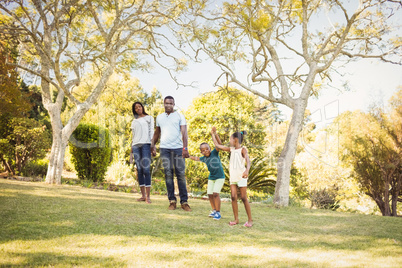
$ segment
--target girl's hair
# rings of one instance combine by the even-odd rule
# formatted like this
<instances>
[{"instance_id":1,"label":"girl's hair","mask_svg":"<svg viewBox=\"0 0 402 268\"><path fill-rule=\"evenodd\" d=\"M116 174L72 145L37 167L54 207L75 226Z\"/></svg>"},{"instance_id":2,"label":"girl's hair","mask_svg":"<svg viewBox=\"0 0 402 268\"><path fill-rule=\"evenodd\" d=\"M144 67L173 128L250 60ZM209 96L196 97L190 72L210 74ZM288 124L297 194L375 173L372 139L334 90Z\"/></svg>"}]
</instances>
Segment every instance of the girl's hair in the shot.
<instances>
[{"instance_id":1,"label":"girl's hair","mask_svg":"<svg viewBox=\"0 0 402 268\"><path fill-rule=\"evenodd\" d=\"M246 136L247 132L243 130L243 131L233 133L232 136L233 138L237 138L240 144L242 144L244 137L245 134Z\"/></svg>"},{"instance_id":2,"label":"girl's hair","mask_svg":"<svg viewBox=\"0 0 402 268\"><path fill-rule=\"evenodd\" d=\"M145 111L145 109L142 103L140 102L135 102L132 106L132 111L135 118L138 118L138 115L136 111L135 110L135 105L138 104L142 107L143 114L148 115Z\"/></svg>"}]
</instances>

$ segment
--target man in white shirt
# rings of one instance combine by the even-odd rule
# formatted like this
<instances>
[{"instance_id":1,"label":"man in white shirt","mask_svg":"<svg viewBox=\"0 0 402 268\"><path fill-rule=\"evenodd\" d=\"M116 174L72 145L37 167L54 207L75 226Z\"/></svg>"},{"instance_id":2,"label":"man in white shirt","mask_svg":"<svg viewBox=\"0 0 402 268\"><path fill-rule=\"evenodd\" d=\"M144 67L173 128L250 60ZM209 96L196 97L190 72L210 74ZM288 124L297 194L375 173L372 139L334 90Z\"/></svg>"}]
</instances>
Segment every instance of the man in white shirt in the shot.
<instances>
[{"instance_id":1,"label":"man in white shirt","mask_svg":"<svg viewBox=\"0 0 402 268\"><path fill-rule=\"evenodd\" d=\"M176 175L178 184L181 207L186 211L192 211L188 203L188 195L186 186L185 169L185 158L189 157L188 149L187 148L188 140L187 127L185 117L177 111L174 111L175 102L173 96L167 96L164 100L165 113L158 115L156 119L156 130L155 130L151 145L151 151L154 156L156 155L156 150L155 145L160 137L160 153L165 175L165 179L169 202L170 200L169 210L173 210L176 209L177 200L174 193L174 172Z\"/></svg>"}]
</instances>

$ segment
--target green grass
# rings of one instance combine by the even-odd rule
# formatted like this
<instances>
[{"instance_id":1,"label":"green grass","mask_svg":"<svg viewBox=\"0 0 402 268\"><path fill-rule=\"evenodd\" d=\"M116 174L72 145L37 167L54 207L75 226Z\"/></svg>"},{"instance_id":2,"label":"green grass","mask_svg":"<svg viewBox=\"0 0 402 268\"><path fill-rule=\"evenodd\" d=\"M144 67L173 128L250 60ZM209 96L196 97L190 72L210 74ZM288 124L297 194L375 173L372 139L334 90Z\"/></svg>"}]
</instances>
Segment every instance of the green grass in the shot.
<instances>
[{"instance_id":1,"label":"green grass","mask_svg":"<svg viewBox=\"0 0 402 268\"><path fill-rule=\"evenodd\" d=\"M67 185L53 186L40 182L24 182L0 180L0 266L109 267L290 267L402 267L402 218L374 216L290 207L278 209L262 204L251 204L255 225L250 229L240 226L228 226L228 221L232 219L231 203L222 203L222 220L215 221L207 217L209 210L209 201L189 199L193 211L189 213L182 210L169 211L166 196L152 196L152 204L139 203L135 201L140 195L91 189ZM243 206L239 203L240 217L242 224L247 220Z\"/></svg>"}]
</instances>

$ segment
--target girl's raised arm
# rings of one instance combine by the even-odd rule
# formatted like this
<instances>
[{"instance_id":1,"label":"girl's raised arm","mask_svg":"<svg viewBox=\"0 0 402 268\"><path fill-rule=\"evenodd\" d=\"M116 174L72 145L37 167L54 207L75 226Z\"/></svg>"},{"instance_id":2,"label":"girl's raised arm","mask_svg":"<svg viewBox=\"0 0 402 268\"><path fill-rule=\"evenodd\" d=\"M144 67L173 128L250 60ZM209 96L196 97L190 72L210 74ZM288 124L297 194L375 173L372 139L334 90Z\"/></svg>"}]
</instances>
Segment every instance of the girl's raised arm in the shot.
<instances>
[{"instance_id":1,"label":"girl's raised arm","mask_svg":"<svg viewBox=\"0 0 402 268\"><path fill-rule=\"evenodd\" d=\"M215 146L218 150L229 151L230 151L230 147L223 146L221 143L221 141L219 137L216 132L216 128L214 127L213 127L211 132L212 138L213 141Z\"/></svg>"}]
</instances>

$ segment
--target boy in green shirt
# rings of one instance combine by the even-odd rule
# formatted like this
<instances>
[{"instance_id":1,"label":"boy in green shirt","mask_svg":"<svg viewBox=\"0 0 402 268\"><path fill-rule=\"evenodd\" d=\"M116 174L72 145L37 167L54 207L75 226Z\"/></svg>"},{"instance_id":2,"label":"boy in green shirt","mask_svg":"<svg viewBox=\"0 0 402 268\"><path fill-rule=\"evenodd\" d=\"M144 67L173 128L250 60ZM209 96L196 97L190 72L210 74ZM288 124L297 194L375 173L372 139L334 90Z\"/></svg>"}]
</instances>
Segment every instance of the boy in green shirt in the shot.
<instances>
[{"instance_id":1,"label":"boy in green shirt","mask_svg":"<svg viewBox=\"0 0 402 268\"><path fill-rule=\"evenodd\" d=\"M206 143L202 143L200 146L202 157L190 156L189 158L196 161L200 161L205 163L210 173L208 179L208 185L207 192L212 209L211 215L210 213L209 216L216 220L221 219L220 208L221 204L220 193L225 181L225 176L222 165L219 155L219 149L215 149L211 150L210 146Z\"/></svg>"}]
</instances>

